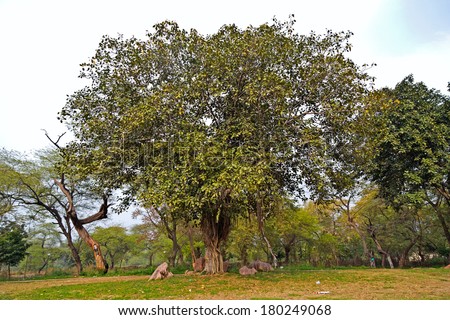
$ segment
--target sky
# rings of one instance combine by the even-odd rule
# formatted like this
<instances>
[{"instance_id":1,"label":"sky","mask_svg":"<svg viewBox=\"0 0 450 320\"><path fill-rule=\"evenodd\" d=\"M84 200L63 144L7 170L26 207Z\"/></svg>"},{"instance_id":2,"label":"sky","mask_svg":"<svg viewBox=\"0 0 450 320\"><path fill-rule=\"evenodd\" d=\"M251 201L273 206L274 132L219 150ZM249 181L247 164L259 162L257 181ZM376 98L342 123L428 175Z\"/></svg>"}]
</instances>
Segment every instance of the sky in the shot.
<instances>
[{"instance_id":1,"label":"sky","mask_svg":"<svg viewBox=\"0 0 450 320\"><path fill-rule=\"evenodd\" d=\"M189 29L193 28L204 34L214 33L224 24L234 23L243 28L249 25L257 26L271 21L274 16L279 20L287 20L290 13L295 15L297 32L304 34L314 31L321 34L328 29L335 31L352 31L354 35L351 40L353 47L350 57L359 64L377 63L368 73L376 77L376 87L393 86L409 74L413 74L416 81L422 81L431 87L447 93L447 84L450 80L450 1L446 0L296 0L257 1L231 0L223 1L183 0L145 1L137 0L115 1L79 0L75 1L47 0L0 0L0 148L29 152L50 146L42 130L46 129L52 137L56 137L67 130L57 119L57 112L64 106L67 96L87 84L77 77L80 70L79 65L93 56L103 35L115 36L120 33L126 37L135 36L140 38L157 23L167 19L176 21L182 28Z\"/></svg>"}]
</instances>

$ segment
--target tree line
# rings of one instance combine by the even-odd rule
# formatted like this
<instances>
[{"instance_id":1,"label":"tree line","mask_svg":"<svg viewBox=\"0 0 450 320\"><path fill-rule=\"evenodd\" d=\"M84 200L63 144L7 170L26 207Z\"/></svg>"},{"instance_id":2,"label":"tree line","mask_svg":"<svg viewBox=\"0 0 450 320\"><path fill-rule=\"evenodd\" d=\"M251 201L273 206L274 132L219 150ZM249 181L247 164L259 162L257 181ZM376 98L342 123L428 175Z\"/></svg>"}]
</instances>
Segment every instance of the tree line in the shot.
<instances>
[{"instance_id":1,"label":"tree line","mask_svg":"<svg viewBox=\"0 0 450 320\"><path fill-rule=\"evenodd\" d=\"M449 214L450 210L450 97L408 76L392 88L374 89L374 78L369 75L370 65L358 65L349 58L351 32L331 32L300 35L294 29L295 19L241 29L234 25L225 25L214 34L203 35L194 30L186 31L170 20L157 24L145 39L104 36L94 56L81 66L80 76L90 84L69 96L58 117L74 135L74 139L65 145L60 144L61 137L47 137L54 147L30 159L11 151L2 150L1 161L2 179L0 187L2 222L16 218L33 226L40 219L54 223L71 253L70 259L80 273L84 267L76 243L80 238L88 248L98 269L105 271L116 261L107 246L89 232L93 223L135 206L141 208L135 212L153 231L140 229L150 247L161 235L172 245L167 256L171 265L198 258L200 250L205 259L204 270L209 274L224 272L224 259L236 259L245 264L250 258L265 258L277 266L280 262L303 261L318 265L362 264L406 265L412 258L424 264L429 259L449 258L450 248Z\"/></svg>"}]
</instances>

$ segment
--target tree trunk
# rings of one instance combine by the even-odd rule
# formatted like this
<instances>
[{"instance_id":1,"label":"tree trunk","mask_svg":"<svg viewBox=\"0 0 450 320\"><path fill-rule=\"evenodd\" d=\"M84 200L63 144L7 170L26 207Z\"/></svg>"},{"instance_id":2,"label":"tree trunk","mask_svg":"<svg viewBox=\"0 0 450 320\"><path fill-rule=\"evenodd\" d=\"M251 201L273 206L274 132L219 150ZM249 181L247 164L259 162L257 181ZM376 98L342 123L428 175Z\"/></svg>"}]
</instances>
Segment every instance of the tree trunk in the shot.
<instances>
[{"instance_id":1,"label":"tree trunk","mask_svg":"<svg viewBox=\"0 0 450 320\"><path fill-rule=\"evenodd\" d=\"M294 245L296 241L296 237L295 235L291 235L290 240L285 243L282 242L285 253L285 262L287 265L290 261L290 254Z\"/></svg>"},{"instance_id":2,"label":"tree trunk","mask_svg":"<svg viewBox=\"0 0 450 320\"><path fill-rule=\"evenodd\" d=\"M205 258L205 272L208 274L224 273L222 254L220 248L221 243L229 236L231 220L227 213L219 207L217 211L213 210L213 211L204 212L201 219L201 226L203 238L206 247Z\"/></svg>"},{"instance_id":3,"label":"tree trunk","mask_svg":"<svg viewBox=\"0 0 450 320\"><path fill-rule=\"evenodd\" d=\"M450 231L445 219L442 213L438 207L436 207L434 208L440 222L444 232L444 234L449 245L450 245Z\"/></svg>"},{"instance_id":4,"label":"tree trunk","mask_svg":"<svg viewBox=\"0 0 450 320\"><path fill-rule=\"evenodd\" d=\"M43 264L38 270L38 274L40 274L44 268L48 265L48 259L46 259L44 258Z\"/></svg>"},{"instance_id":5,"label":"tree trunk","mask_svg":"<svg viewBox=\"0 0 450 320\"><path fill-rule=\"evenodd\" d=\"M74 226L80 237L91 249L94 255L96 265L96 269L105 273L107 273L109 267L101 251L101 247L100 244L93 239L84 227L84 226L79 223L79 221L72 221L74 225Z\"/></svg>"},{"instance_id":6,"label":"tree trunk","mask_svg":"<svg viewBox=\"0 0 450 320\"><path fill-rule=\"evenodd\" d=\"M108 205L106 196L103 197L103 203L100 207L98 212L88 217L83 219L79 219L74 206L72 193L66 188L64 181L64 175L60 181L53 179L68 200L68 206L66 209L66 214L67 214L81 239L90 247L94 255L97 270L107 273L108 269L108 265L105 259L102 254L100 245L92 238L84 227L84 224L88 224L95 221L107 218L107 211Z\"/></svg>"},{"instance_id":7,"label":"tree trunk","mask_svg":"<svg viewBox=\"0 0 450 320\"><path fill-rule=\"evenodd\" d=\"M290 253L291 249L290 246L284 246L285 254L285 263L288 264L289 264L290 260Z\"/></svg>"},{"instance_id":8,"label":"tree trunk","mask_svg":"<svg viewBox=\"0 0 450 320\"><path fill-rule=\"evenodd\" d=\"M276 255L274 253L272 249L272 247L268 239L265 234L264 225L263 213L262 204L262 200L257 200L256 203L256 212L258 223L258 227L261 234L262 239L264 240L267 246L268 251L272 258L272 263L274 267L275 268L276 268L278 264Z\"/></svg>"},{"instance_id":9,"label":"tree trunk","mask_svg":"<svg viewBox=\"0 0 450 320\"><path fill-rule=\"evenodd\" d=\"M205 261L205 272L208 274L224 273L223 264L223 258L221 253L220 248L219 242L215 239L209 239L211 240L204 244L206 244Z\"/></svg>"},{"instance_id":10,"label":"tree trunk","mask_svg":"<svg viewBox=\"0 0 450 320\"><path fill-rule=\"evenodd\" d=\"M247 244L246 246L245 244L241 246L239 251L240 253L240 259L242 266L243 266L247 265L249 261L248 260L248 254L247 249L248 251Z\"/></svg>"},{"instance_id":11,"label":"tree trunk","mask_svg":"<svg viewBox=\"0 0 450 320\"><path fill-rule=\"evenodd\" d=\"M416 243L419 238L419 236L415 237L417 238L412 239L410 243L408 245L403 251L400 257L399 262L399 266L400 268L404 268L405 267L407 263L407 259L410 251Z\"/></svg>"},{"instance_id":12,"label":"tree trunk","mask_svg":"<svg viewBox=\"0 0 450 320\"><path fill-rule=\"evenodd\" d=\"M81 257L80 259L79 253L77 249L73 243L71 239L68 241L68 245L70 249L73 260L74 258L75 267L76 265L77 274L80 275L83 269L82 266Z\"/></svg>"},{"instance_id":13,"label":"tree trunk","mask_svg":"<svg viewBox=\"0 0 450 320\"><path fill-rule=\"evenodd\" d=\"M350 205L350 201L345 202L345 201L341 199L341 201L344 206L342 207L347 217L348 224L355 230L360 238L363 249L363 254L366 260L367 265L370 265L371 261L371 255L368 249L367 243L366 241L364 232L359 228L359 224L355 221L355 217L351 215Z\"/></svg>"},{"instance_id":14,"label":"tree trunk","mask_svg":"<svg viewBox=\"0 0 450 320\"><path fill-rule=\"evenodd\" d=\"M111 270L114 270L115 266L115 259L114 255L113 255L109 253L108 256L109 254L110 260L110 266L109 266Z\"/></svg>"},{"instance_id":15,"label":"tree trunk","mask_svg":"<svg viewBox=\"0 0 450 320\"><path fill-rule=\"evenodd\" d=\"M150 253L148 258L149 260L149 266L152 266L153 264L153 259L154 253Z\"/></svg>"},{"instance_id":16,"label":"tree trunk","mask_svg":"<svg viewBox=\"0 0 450 320\"><path fill-rule=\"evenodd\" d=\"M381 245L376 236L375 231L372 227L372 226L370 223L368 230L369 228L369 232L377 248L377 250L382 256L382 262L383 268L385 264L385 263L386 258L392 270L394 267L390 254L383 249Z\"/></svg>"}]
</instances>

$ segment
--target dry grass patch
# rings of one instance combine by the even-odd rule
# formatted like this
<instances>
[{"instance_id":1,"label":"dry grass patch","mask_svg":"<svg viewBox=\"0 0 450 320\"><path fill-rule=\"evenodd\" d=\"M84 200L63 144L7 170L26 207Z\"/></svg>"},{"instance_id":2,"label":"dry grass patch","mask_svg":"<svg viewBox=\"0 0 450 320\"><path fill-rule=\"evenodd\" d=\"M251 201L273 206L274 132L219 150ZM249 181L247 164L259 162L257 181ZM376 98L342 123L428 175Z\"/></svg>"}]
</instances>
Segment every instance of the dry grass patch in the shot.
<instances>
[{"instance_id":1,"label":"dry grass patch","mask_svg":"<svg viewBox=\"0 0 450 320\"><path fill-rule=\"evenodd\" d=\"M268 273L259 273L253 276L244 277L233 273L214 276L192 276L176 275L172 278L159 281L148 281L149 276L127 276L83 278L5 282L0 283L0 298L5 299L131 299L135 300L146 299L226 299L349 299L450 299L450 271L443 269L420 269L398 270L376 269L348 269L346 270L279 270ZM318 291L329 291L329 294L317 294Z\"/></svg>"}]
</instances>

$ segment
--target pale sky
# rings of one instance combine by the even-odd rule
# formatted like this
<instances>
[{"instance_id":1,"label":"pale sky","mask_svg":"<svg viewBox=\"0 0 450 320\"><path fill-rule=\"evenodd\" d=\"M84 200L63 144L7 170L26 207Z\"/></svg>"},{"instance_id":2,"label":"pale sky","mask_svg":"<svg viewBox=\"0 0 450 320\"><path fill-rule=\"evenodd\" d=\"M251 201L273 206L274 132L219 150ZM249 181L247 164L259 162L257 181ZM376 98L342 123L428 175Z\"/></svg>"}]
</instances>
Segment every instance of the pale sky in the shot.
<instances>
[{"instance_id":1,"label":"pale sky","mask_svg":"<svg viewBox=\"0 0 450 320\"><path fill-rule=\"evenodd\" d=\"M147 29L151 30L153 25L166 19L174 20L187 29L194 28L203 33L213 33L224 24L235 23L242 27L271 22L274 15L280 20L286 20L291 12L297 20L296 27L299 33L307 33L312 30L322 34L327 28L335 31L348 30L354 32L352 58L358 63L378 63L369 73L377 77L376 86L393 86L407 75L413 73L416 79L425 82L428 86L446 92L447 83L450 79L450 0L340 0L308 0L246 1L242 0L214 1L142 1L138 0L112 1L79 0L75 1L39 0L0 0L0 147L22 151L30 151L49 145L41 129L47 129L53 137L66 130L56 119L57 113L65 103L65 97L86 84L78 79L79 65L93 55L102 36L106 34L114 36L120 33L129 36L143 37Z\"/></svg>"}]
</instances>

